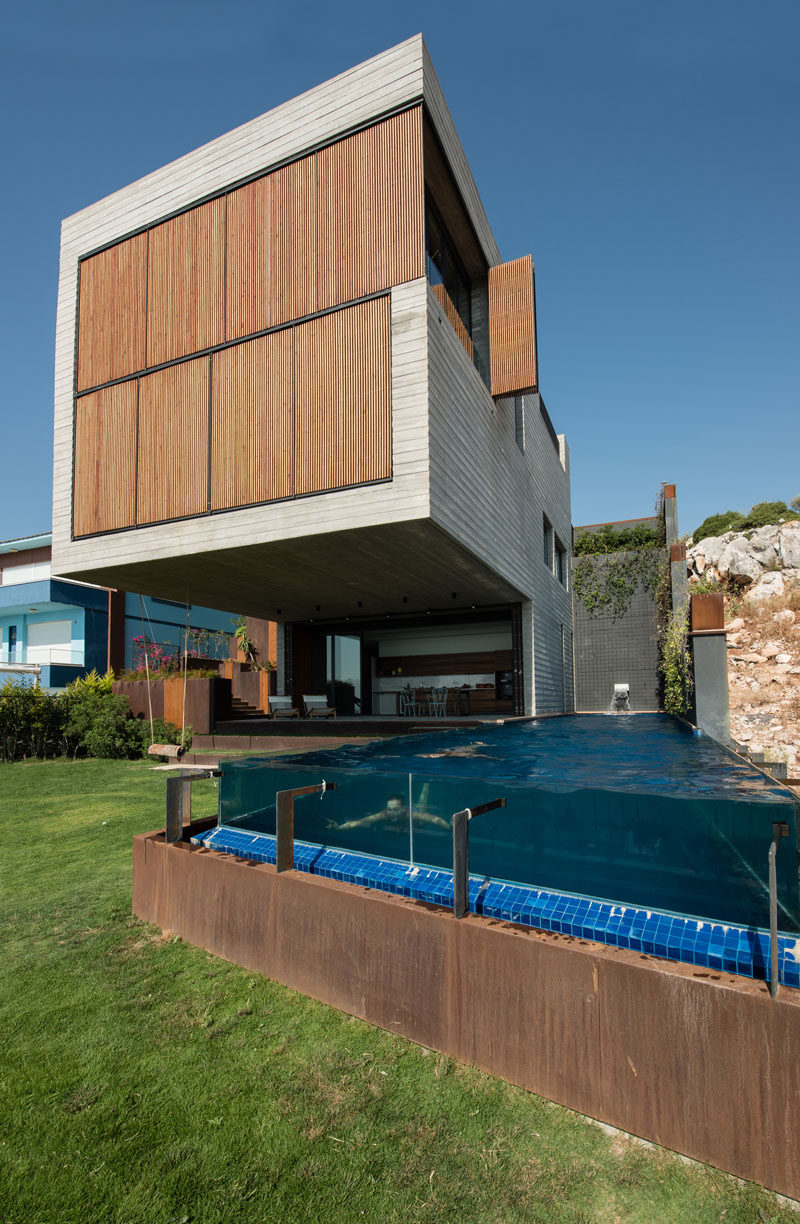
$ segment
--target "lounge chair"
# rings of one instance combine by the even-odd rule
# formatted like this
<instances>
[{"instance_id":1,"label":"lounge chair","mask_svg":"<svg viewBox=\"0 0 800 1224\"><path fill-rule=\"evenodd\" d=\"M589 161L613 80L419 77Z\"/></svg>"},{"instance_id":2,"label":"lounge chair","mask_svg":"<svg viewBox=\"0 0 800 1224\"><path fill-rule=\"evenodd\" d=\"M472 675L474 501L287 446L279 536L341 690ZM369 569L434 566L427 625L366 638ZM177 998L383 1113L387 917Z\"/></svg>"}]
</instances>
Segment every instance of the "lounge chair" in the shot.
<instances>
[{"instance_id":1,"label":"lounge chair","mask_svg":"<svg viewBox=\"0 0 800 1224\"><path fill-rule=\"evenodd\" d=\"M268 717L274 719L278 716L290 718L295 717L299 718L301 714L300 709L292 705L292 698L288 696L269 696L269 710Z\"/></svg>"},{"instance_id":2,"label":"lounge chair","mask_svg":"<svg viewBox=\"0 0 800 1224\"><path fill-rule=\"evenodd\" d=\"M303 702L305 709L305 716L310 719L315 717L336 718L337 714L336 708L328 706L328 699L324 694L316 695L309 695L303 694Z\"/></svg>"}]
</instances>

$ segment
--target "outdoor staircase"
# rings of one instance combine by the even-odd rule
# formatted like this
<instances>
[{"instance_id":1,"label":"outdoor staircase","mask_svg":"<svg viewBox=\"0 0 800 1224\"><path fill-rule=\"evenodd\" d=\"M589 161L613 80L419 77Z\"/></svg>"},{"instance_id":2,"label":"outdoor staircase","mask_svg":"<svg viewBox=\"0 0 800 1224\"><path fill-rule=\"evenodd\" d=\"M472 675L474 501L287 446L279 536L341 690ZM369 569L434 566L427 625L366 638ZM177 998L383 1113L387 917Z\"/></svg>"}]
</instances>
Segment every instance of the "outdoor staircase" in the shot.
<instances>
[{"instance_id":1,"label":"outdoor staircase","mask_svg":"<svg viewBox=\"0 0 800 1224\"><path fill-rule=\"evenodd\" d=\"M237 697L233 697L231 708L231 720L251 720L255 719L264 720L265 716L263 712Z\"/></svg>"}]
</instances>

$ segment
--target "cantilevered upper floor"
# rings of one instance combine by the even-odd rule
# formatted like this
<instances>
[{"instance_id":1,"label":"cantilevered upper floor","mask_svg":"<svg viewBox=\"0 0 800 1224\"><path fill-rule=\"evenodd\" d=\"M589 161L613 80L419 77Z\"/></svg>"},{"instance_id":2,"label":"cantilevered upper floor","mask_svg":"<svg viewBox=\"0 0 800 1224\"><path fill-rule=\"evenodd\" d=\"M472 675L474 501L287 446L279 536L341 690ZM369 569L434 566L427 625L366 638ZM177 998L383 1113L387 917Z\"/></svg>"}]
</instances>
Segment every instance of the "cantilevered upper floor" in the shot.
<instances>
[{"instance_id":1,"label":"cantilevered upper floor","mask_svg":"<svg viewBox=\"0 0 800 1224\"><path fill-rule=\"evenodd\" d=\"M538 391L533 265L529 257L503 264L422 38L417 36L223 136L68 219L63 223L56 352L53 555L59 573L105 584L283 619L428 607L501 603L530 598L539 580L545 523L569 539L569 479L566 443L555 435Z\"/></svg>"}]
</instances>

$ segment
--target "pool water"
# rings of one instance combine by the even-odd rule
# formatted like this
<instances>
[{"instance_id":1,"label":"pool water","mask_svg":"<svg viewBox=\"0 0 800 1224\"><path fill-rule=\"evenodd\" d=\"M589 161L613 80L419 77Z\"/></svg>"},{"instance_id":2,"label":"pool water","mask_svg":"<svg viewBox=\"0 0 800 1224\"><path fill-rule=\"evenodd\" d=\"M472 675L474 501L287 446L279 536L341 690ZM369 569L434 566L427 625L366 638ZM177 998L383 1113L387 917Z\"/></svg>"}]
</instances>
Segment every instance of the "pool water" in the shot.
<instances>
[{"instance_id":1,"label":"pool water","mask_svg":"<svg viewBox=\"0 0 800 1224\"><path fill-rule=\"evenodd\" d=\"M256 833L275 833L275 792L325 781L337 789L295 801L295 838L306 842L422 867L452 869L452 813L501 797L507 805L470 821L469 869L472 876L747 927L768 927L767 856L775 820L790 826L778 852L779 927L786 933L800 933L797 854L797 804L792 793L677 720L657 715L579 715L412 736L275 760L252 758L225 763L220 781L220 825Z\"/></svg>"}]
</instances>

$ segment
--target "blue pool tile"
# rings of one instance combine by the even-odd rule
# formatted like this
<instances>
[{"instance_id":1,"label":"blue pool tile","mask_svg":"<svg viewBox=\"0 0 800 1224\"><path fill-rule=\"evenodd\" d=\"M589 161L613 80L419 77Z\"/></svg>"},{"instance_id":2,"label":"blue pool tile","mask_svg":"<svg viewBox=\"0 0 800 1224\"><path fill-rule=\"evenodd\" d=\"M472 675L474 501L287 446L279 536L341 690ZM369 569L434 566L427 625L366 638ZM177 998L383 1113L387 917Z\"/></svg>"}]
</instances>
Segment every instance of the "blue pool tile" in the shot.
<instances>
[{"instance_id":1,"label":"blue pool tile","mask_svg":"<svg viewBox=\"0 0 800 1224\"><path fill-rule=\"evenodd\" d=\"M470 911L490 917L717 970L763 979L769 978L769 935L762 930L701 920L524 886L505 884L479 877L470 877L468 895ZM423 868L298 841L295 845L294 866L300 871L452 908L453 888L451 873L443 869ZM275 837L220 826L192 839L192 843L263 863L275 864ZM800 989L800 941L784 935L779 937L779 973L782 984Z\"/></svg>"}]
</instances>

